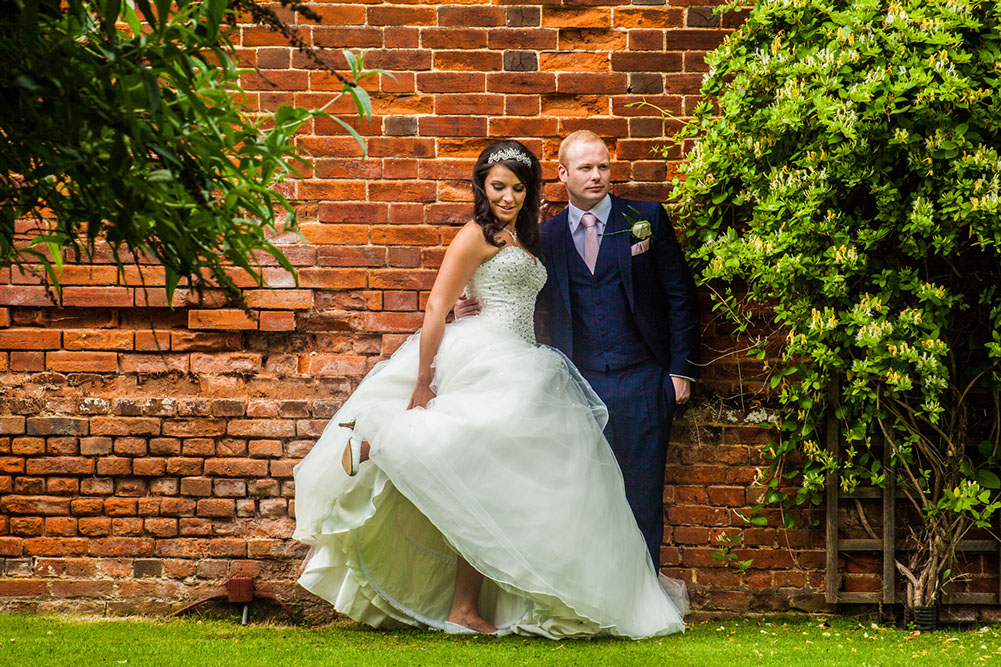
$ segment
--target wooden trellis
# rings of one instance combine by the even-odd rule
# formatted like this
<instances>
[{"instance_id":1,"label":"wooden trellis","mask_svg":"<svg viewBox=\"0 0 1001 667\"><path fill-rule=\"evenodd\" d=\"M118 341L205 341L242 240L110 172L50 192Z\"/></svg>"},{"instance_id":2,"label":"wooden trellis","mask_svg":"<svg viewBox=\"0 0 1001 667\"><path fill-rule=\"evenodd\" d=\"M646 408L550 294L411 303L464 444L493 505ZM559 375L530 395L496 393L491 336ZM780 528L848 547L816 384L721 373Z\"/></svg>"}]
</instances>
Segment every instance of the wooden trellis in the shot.
<instances>
[{"instance_id":1,"label":"wooden trellis","mask_svg":"<svg viewBox=\"0 0 1001 667\"><path fill-rule=\"evenodd\" d=\"M896 500L906 496L897 492L895 474L886 474L887 483L884 488L871 487L857 488L850 494L840 488L840 473L831 470L826 477L826 599L828 603L898 603L896 591L897 573L894 564L897 552L904 545L898 544L896 532ZM882 499L882 534L880 538L855 539L839 539L838 512L841 500ZM837 559L841 553L882 553L882 590L867 592L841 591ZM969 553L998 553L998 589L992 592L964 592L956 593L945 590L941 601L946 604L1001 604L1001 541L966 539L959 544L958 551ZM826 448L836 457L840 452L840 434L833 408L827 421ZM890 447L883 446L882 451L882 463L884 470L892 473ZM1001 535L1001 517L998 518L998 530ZM833 406L836 400L836 394L831 394Z\"/></svg>"}]
</instances>

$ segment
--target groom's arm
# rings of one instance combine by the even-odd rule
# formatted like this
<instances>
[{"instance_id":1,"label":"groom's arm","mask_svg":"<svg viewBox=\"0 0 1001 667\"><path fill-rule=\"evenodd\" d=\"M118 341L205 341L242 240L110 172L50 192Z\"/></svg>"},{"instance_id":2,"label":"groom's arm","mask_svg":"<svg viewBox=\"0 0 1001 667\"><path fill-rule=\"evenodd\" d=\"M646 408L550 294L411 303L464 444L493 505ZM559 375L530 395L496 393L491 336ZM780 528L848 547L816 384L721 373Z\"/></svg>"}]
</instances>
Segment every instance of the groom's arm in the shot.
<instances>
[{"instance_id":1,"label":"groom's arm","mask_svg":"<svg viewBox=\"0 0 1001 667\"><path fill-rule=\"evenodd\" d=\"M695 282L680 246L673 226L663 206L656 204L657 214L652 249L655 254L658 278L668 302L668 318L669 342L671 354L670 374L674 376L676 393L687 392L688 386L679 387L679 380L698 377L699 347L699 309Z\"/></svg>"}]
</instances>

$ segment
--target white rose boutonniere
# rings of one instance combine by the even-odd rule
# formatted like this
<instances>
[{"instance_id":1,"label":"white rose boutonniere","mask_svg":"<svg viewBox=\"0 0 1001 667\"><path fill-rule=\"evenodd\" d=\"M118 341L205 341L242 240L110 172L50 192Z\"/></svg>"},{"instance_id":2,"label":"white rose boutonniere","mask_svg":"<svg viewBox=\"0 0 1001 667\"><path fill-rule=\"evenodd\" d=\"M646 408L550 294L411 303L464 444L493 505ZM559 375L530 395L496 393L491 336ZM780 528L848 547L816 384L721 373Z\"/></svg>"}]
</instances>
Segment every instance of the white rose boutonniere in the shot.
<instances>
[{"instance_id":1,"label":"white rose boutonniere","mask_svg":"<svg viewBox=\"0 0 1001 667\"><path fill-rule=\"evenodd\" d=\"M643 240L651 236L652 236L652 226L650 222L645 220L637 220L632 223L630 231L632 236L638 240Z\"/></svg>"},{"instance_id":2,"label":"white rose boutonniere","mask_svg":"<svg viewBox=\"0 0 1001 667\"><path fill-rule=\"evenodd\" d=\"M636 241L643 241L649 238L655 238L652 232L652 224L647 220L641 217L639 211L633 207L629 207L633 214L624 214L624 217L629 227L628 229L605 233L602 236L624 233L630 233L632 239Z\"/></svg>"}]
</instances>

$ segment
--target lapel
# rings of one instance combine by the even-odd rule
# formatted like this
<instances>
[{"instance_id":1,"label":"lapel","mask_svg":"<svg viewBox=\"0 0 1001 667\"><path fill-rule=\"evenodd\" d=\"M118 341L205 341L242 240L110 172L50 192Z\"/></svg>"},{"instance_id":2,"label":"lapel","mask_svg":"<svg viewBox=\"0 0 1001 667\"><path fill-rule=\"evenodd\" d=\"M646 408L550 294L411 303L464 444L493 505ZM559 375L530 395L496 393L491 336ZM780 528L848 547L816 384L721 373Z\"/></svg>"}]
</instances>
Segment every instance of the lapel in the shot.
<instances>
[{"instance_id":1,"label":"lapel","mask_svg":"<svg viewBox=\"0 0 1001 667\"><path fill-rule=\"evenodd\" d=\"M566 315L569 317L571 313L569 286L568 246L571 242L568 221L568 210L566 208L553 219L551 229L553 242L551 246L553 252L552 261L552 276L555 281L559 301L564 307Z\"/></svg>"},{"instance_id":2,"label":"lapel","mask_svg":"<svg viewBox=\"0 0 1001 667\"><path fill-rule=\"evenodd\" d=\"M634 304L632 267L630 241L632 236L625 230L629 229L625 217L627 210L627 201L611 195L612 207L605 233L613 235L603 237L602 244L611 242L614 256L618 264L623 284L631 310L634 310Z\"/></svg>"}]
</instances>

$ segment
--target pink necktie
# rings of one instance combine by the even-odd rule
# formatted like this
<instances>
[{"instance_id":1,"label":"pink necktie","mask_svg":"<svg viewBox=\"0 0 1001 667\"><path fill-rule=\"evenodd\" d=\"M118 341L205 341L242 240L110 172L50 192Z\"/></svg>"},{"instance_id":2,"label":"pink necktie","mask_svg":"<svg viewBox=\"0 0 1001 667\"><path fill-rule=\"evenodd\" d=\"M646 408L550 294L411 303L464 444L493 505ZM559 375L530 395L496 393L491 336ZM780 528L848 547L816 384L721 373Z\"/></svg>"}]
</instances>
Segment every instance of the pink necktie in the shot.
<instances>
[{"instance_id":1,"label":"pink necktie","mask_svg":"<svg viewBox=\"0 0 1001 667\"><path fill-rule=\"evenodd\" d=\"M596 216L589 212L583 214L581 221L585 228L584 253L583 259L593 275L595 269L599 248L599 241Z\"/></svg>"}]
</instances>

